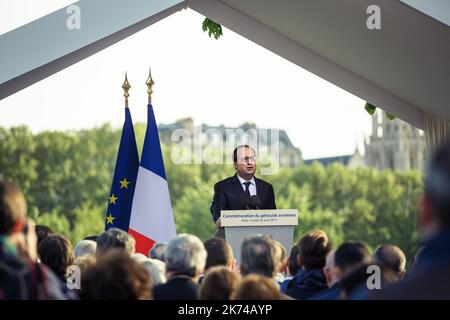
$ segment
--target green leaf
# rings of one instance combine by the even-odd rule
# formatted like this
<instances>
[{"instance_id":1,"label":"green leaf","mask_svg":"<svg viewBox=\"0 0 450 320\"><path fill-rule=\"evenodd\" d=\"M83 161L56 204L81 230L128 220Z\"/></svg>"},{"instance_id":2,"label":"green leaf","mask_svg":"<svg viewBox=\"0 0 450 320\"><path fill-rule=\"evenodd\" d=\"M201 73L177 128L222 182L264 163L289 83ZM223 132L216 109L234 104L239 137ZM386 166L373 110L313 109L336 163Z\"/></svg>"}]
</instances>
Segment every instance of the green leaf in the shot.
<instances>
[{"instance_id":1,"label":"green leaf","mask_svg":"<svg viewBox=\"0 0 450 320\"><path fill-rule=\"evenodd\" d=\"M371 115L373 115L375 112L377 107L367 102L366 101L365 107L366 111Z\"/></svg>"},{"instance_id":2,"label":"green leaf","mask_svg":"<svg viewBox=\"0 0 450 320\"><path fill-rule=\"evenodd\" d=\"M216 40L217 39L218 39L223 35L221 25L207 18L205 18L202 25L202 29L204 32L208 31L208 35L210 38L212 34Z\"/></svg>"},{"instance_id":3,"label":"green leaf","mask_svg":"<svg viewBox=\"0 0 450 320\"><path fill-rule=\"evenodd\" d=\"M394 118L396 117L392 114L388 112L385 112L386 117L390 120L396 119Z\"/></svg>"}]
</instances>

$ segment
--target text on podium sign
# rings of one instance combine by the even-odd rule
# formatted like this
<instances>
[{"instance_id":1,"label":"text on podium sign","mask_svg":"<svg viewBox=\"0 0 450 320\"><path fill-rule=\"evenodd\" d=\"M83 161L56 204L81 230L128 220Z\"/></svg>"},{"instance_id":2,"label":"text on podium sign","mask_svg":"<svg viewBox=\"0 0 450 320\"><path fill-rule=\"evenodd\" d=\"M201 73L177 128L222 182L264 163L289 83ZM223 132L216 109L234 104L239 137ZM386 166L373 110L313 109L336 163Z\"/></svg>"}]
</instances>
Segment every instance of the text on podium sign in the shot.
<instances>
[{"instance_id":1,"label":"text on podium sign","mask_svg":"<svg viewBox=\"0 0 450 320\"><path fill-rule=\"evenodd\" d=\"M221 225L224 227L251 226L271 226L294 225L298 225L298 210L294 209L278 210L221 210Z\"/></svg>"}]
</instances>

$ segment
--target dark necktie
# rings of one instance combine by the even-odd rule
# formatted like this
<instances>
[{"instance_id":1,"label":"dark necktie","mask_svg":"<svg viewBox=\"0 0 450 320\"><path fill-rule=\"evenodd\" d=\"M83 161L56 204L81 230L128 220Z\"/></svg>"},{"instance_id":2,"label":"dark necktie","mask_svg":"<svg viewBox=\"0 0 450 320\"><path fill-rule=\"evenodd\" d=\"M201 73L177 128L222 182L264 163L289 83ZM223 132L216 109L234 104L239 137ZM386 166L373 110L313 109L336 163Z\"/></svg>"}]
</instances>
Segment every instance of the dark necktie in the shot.
<instances>
[{"instance_id":1,"label":"dark necktie","mask_svg":"<svg viewBox=\"0 0 450 320\"><path fill-rule=\"evenodd\" d=\"M251 183L252 182L244 182L245 188L245 192L248 197L250 197L250 194L249 187Z\"/></svg>"}]
</instances>

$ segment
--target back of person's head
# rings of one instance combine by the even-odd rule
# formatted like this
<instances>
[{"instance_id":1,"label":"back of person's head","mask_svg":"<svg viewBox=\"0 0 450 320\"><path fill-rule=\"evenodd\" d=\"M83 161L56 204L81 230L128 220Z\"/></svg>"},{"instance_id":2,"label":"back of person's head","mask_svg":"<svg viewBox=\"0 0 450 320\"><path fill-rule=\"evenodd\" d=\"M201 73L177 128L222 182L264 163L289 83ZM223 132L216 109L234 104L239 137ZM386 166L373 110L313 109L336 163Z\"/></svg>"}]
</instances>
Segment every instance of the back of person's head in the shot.
<instances>
[{"instance_id":1,"label":"back of person's head","mask_svg":"<svg viewBox=\"0 0 450 320\"><path fill-rule=\"evenodd\" d=\"M224 266L231 267L234 259L231 247L224 239L220 238L212 238L205 241L204 245L207 252L207 258L205 267L205 271L212 267L217 266Z\"/></svg>"},{"instance_id":2,"label":"back of person's head","mask_svg":"<svg viewBox=\"0 0 450 320\"><path fill-rule=\"evenodd\" d=\"M81 255L83 256L76 257L74 263L76 265L80 268L81 274L82 274L86 271L92 267L96 264L96 260L95 256L91 255Z\"/></svg>"},{"instance_id":3,"label":"back of person's head","mask_svg":"<svg viewBox=\"0 0 450 320\"><path fill-rule=\"evenodd\" d=\"M287 253L285 248L279 241L272 239L271 239L273 244L275 247L275 256L274 258L276 266L276 271L279 272L284 272L286 267Z\"/></svg>"},{"instance_id":4,"label":"back of person's head","mask_svg":"<svg viewBox=\"0 0 450 320\"><path fill-rule=\"evenodd\" d=\"M291 276L294 276L300 268L300 266L298 260L298 248L295 244L291 249L290 255L289 255L287 267L288 267L288 271Z\"/></svg>"},{"instance_id":5,"label":"back of person's head","mask_svg":"<svg viewBox=\"0 0 450 320\"><path fill-rule=\"evenodd\" d=\"M87 254L89 255L83 255L75 258L74 265L78 266L80 276L84 275L87 271L94 267L96 263L96 259L95 256L91 255ZM81 291L79 287L78 288L74 288L73 290L77 297L79 295ZM73 270L71 270L72 275L73 274Z\"/></svg>"},{"instance_id":6,"label":"back of person's head","mask_svg":"<svg viewBox=\"0 0 450 320\"><path fill-rule=\"evenodd\" d=\"M253 237L249 237L244 239L241 246L241 259L240 270L243 276L252 273L259 274L270 278L274 277L276 272L275 247L266 237L260 237L257 236Z\"/></svg>"},{"instance_id":7,"label":"back of person's head","mask_svg":"<svg viewBox=\"0 0 450 320\"><path fill-rule=\"evenodd\" d=\"M123 249L129 254L133 253L135 244L134 238L129 234L121 229L115 228L110 228L102 233L97 240L97 245L96 254L103 254L107 251L111 249Z\"/></svg>"},{"instance_id":8,"label":"back of person's head","mask_svg":"<svg viewBox=\"0 0 450 320\"><path fill-rule=\"evenodd\" d=\"M204 300L229 300L236 289L240 278L239 274L236 273L224 266L215 266L208 269L205 276L199 289L199 299Z\"/></svg>"},{"instance_id":9,"label":"back of person's head","mask_svg":"<svg viewBox=\"0 0 450 320\"><path fill-rule=\"evenodd\" d=\"M399 247L389 244L381 246L374 252L373 257L373 263L379 266L381 270L384 280L390 283L399 281L403 278L406 272L406 257L403 251Z\"/></svg>"},{"instance_id":10,"label":"back of person's head","mask_svg":"<svg viewBox=\"0 0 450 320\"><path fill-rule=\"evenodd\" d=\"M300 238L297 243L298 251L299 262L302 268L307 270L314 269L322 269L325 265L327 256L332 251L332 245L326 233L322 230L314 230L307 233Z\"/></svg>"},{"instance_id":11,"label":"back of person's head","mask_svg":"<svg viewBox=\"0 0 450 320\"><path fill-rule=\"evenodd\" d=\"M91 240L80 240L76 245L74 249L74 254L76 258L86 255L91 255L95 256L97 245L97 243Z\"/></svg>"},{"instance_id":12,"label":"back of person's head","mask_svg":"<svg viewBox=\"0 0 450 320\"><path fill-rule=\"evenodd\" d=\"M38 248L38 252L39 256L41 262L48 266L56 275L62 279L65 279L66 275L67 268L74 263L75 258L71 242L65 237L61 235L51 235L42 240Z\"/></svg>"},{"instance_id":13,"label":"back of person's head","mask_svg":"<svg viewBox=\"0 0 450 320\"><path fill-rule=\"evenodd\" d=\"M237 287L235 292L232 296L232 300L278 300L282 299L282 295L277 285L273 280L261 275L251 274L244 277Z\"/></svg>"},{"instance_id":14,"label":"back of person's head","mask_svg":"<svg viewBox=\"0 0 450 320\"><path fill-rule=\"evenodd\" d=\"M163 262L165 261L165 254L167 246L166 244L162 243L155 243L149 252L149 258L155 259L159 260Z\"/></svg>"},{"instance_id":15,"label":"back of person's head","mask_svg":"<svg viewBox=\"0 0 450 320\"><path fill-rule=\"evenodd\" d=\"M88 269L82 276L80 297L84 300L147 300L152 298L152 284L150 275L148 271L131 257L126 251L119 249L111 249L98 258L96 265Z\"/></svg>"},{"instance_id":16,"label":"back of person's head","mask_svg":"<svg viewBox=\"0 0 450 320\"><path fill-rule=\"evenodd\" d=\"M0 180L0 235L8 236L12 233L21 231L21 229L25 223L26 210L27 210L25 198L19 188L15 185L11 183L4 181Z\"/></svg>"},{"instance_id":17,"label":"back of person's head","mask_svg":"<svg viewBox=\"0 0 450 320\"><path fill-rule=\"evenodd\" d=\"M168 243L166 251L166 270L174 275L186 275L192 277L198 277L204 270L207 253L203 244L199 238L190 234L180 234Z\"/></svg>"},{"instance_id":18,"label":"back of person's head","mask_svg":"<svg viewBox=\"0 0 450 320\"><path fill-rule=\"evenodd\" d=\"M345 242L339 246L335 253L334 262L335 260L335 267L339 269L340 277L353 270L361 265L369 265L371 262L371 258L370 253L368 249L364 244L355 242Z\"/></svg>"},{"instance_id":19,"label":"back of person's head","mask_svg":"<svg viewBox=\"0 0 450 320\"><path fill-rule=\"evenodd\" d=\"M42 241L44 239L48 236L51 235L53 235L53 232L50 227L43 225L37 225L35 226L35 230L37 237L37 243L38 247L39 245Z\"/></svg>"},{"instance_id":20,"label":"back of person's head","mask_svg":"<svg viewBox=\"0 0 450 320\"><path fill-rule=\"evenodd\" d=\"M154 286L161 284L166 283L166 268L165 263L157 259L148 258L145 260L140 262L141 265L145 267L150 274L152 279L152 282Z\"/></svg>"},{"instance_id":21,"label":"back of person's head","mask_svg":"<svg viewBox=\"0 0 450 320\"><path fill-rule=\"evenodd\" d=\"M450 228L450 142L447 142L439 147L432 156L429 162L426 175L424 188L425 198L431 207L433 214L433 222L437 223L439 228L443 229L446 228Z\"/></svg>"}]
</instances>

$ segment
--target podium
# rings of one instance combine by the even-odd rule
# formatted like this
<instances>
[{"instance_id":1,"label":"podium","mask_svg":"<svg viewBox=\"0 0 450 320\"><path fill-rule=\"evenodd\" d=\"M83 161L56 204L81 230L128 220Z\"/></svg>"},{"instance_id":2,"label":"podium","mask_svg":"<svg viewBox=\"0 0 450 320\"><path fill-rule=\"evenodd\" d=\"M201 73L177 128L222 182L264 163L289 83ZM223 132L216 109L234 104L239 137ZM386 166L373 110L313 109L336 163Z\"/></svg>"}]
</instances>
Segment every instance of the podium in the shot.
<instances>
[{"instance_id":1,"label":"podium","mask_svg":"<svg viewBox=\"0 0 450 320\"><path fill-rule=\"evenodd\" d=\"M241 244L246 237L255 236L261 236L266 235L281 243L286 249L288 255L293 245L293 232L294 226L298 225L298 210L294 209L279 209L271 210L221 210L221 224L225 231L225 237L227 242L231 246L238 265L240 264L240 256Z\"/></svg>"}]
</instances>

